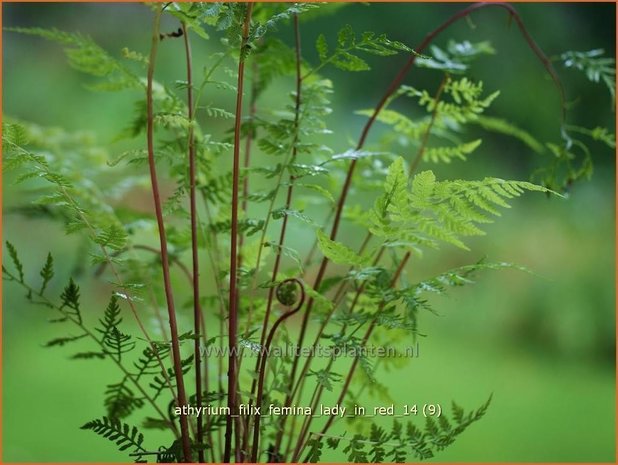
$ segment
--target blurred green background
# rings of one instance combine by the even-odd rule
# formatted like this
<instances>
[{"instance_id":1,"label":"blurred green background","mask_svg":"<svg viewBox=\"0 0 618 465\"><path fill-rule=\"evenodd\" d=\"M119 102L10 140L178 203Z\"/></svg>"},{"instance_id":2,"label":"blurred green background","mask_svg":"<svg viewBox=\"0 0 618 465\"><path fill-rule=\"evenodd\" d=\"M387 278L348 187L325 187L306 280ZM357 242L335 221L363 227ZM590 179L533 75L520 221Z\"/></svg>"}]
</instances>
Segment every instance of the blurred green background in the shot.
<instances>
[{"instance_id":1,"label":"blurred green background","mask_svg":"<svg viewBox=\"0 0 618 465\"><path fill-rule=\"evenodd\" d=\"M393 397L411 403L438 402L448 405L452 399L469 409L481 404L491 392L495 395L489 413L435 460L442 461L615 461L615 255L614 242L615 158L609 149L594 145L595 172L591 181L576 185L566 200L531 194L520 200L487 230L489 235L469 242L473 252L464 253L447 248L409 266L410 279L420 279L451 266L473 262L484 256L493 261L510 261L531 268L538 276L509 271L485 273L476 285L456 291L435 303L441 315L423 317L420 356L404 371L384 373ZM67 360L71 352L41 348L42 344L56 335L44 309L28 307L19 288L5 283L3 295L3 461L123 461L125 456L93 434L77 429L83 423L102 414L103 385L117 375L114 368L103 362L85 363ZM96 129L98 140L105 145L131 120L135 95L93 93L84 88L85 77L68 67L61 48L52 43L3 31L3 114L38 123L75 131ZM534 134L539 140L558 142L558 97L542 68L504 12L488 9L450 28L435 44L444 45L450 40L491 41L498 54L478 60L471 75L484 81L487 91L503 91L491 110ZM117 57L123 45L146 54L150 38L150 12L145 6L134 4L2 4L4 26L42 26L86 33ZM314 41L321 31L332 38L344 24L353 24L356 31L373 30L414 47L428 31L464 5L446 4L354 4L302 24L303 55L315 63ZM516 4L533 37L550 57L567 50L605 49L610 57L615 55L615 4ZM58 259L54 292L58 294L79 258L74 236L66 237L58 224L7 213L11 205L20 204L20 192L6 176L3 185L3 237L21 249L29 277L34 278L49 249ZM324 74L335 82L334 112L329 122L337 137L330 143L343 151L355 140L365 120L353 111L373 107L405 58L397 56L369 60L375 67L370 72L347 74L329 69ZM439 177L526 179L534 168L547 161L531 154L522 143L490 136L468 162L432 167ZM570 123L615 128L615 118L605 87L587 82L583 74L557 66L572 107ZM159 61L158 80L170 82L181 78L182 53L165 48ZM89 272L80 277L86 312L106 298L105 288ZM440 75L424 70L414 70L404 83L434 90ZM294 84L285 78L263 98L273 107L284 100ZM208 42L194 44L195 63L212 51ZM297 230L290 243L302 248L310 232ZM123 142L111 145L110 157L124 151ZM287 25L277 32L289 43L292 33ZM381 130L378 125L369 142L377 140ZM156 445L157 434L147 434Z\"/></svg>"}]
</instances>

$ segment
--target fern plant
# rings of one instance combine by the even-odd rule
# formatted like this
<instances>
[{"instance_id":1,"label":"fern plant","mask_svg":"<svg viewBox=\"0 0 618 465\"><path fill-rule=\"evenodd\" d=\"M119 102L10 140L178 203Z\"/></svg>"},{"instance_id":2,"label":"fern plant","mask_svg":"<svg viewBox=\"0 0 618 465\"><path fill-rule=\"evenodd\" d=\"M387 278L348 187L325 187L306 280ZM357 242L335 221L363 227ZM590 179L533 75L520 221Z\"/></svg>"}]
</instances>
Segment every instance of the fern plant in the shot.
<instances>
[{"instance_id":1,"label":"fern plant","mask_svg":"<svg viewBox=\"0 0 618 465\"><path fill-rule=\"evenodd\" d=\"M615 148L615 136L603 127L585 128L568 123L566 96L555 62L585 72L592 83L604 82L614 100L614 62L597 50L585 52L566 51L551 61L533 39L515 8L507 4L476 4L463 8L427 34L419 44L405 44L372 31L360 32L345 24L334 37L321 32L314 45L315 59L305 59L301 22L336 9L337 5L257 3L148 3L152 20L150 48L109 53L85 33L19 26L7 27L8 34L26 34L61 45L72 68L91 77L88 87L97 92L123 92L135 101L135 113L116 137L132 148L114 157L90 138L45 127L7 115L2 124L3 163L30 199L14 209L17 213L47 217L64 225L68 234L83 245L83 268L112 285L108 302L85 314L79 284L71 277L60 295L49 294L54 280L54 250L48 254L35 280L23 264L17 247L7 240L3 277L12 293L21 287L27 300L57 315L51 321L66 329L44 346L69 348L76 340L88 340L92 349L71 354L73 360L104 360L118 368L118 376L106 382L103 405L82 425L137 461L164 462L316 462L335 449L351 462L400 462L432 458L488 412L490 401L468 411L453 402L451 412L414 412L405 422L395 417L390 426L368 417L348 418L358 433L340 435L332 431L340 416L317 416L328 392L340 407L362 403L364 392L374 396L389 390L380 380L379 366L396 360L368 355L365 350L377 341L397 351L401 340L417 340L425 313L435 311L427 296L470 284L479 271L521 267L515 264L480 260L414 283L407 278L409 263L418 269L423 251L468 249L467 238L485 234L484 228L524 193L562 196L568 186L592 173L590 140ZM524 42L552 80L561 104L554 114L561 130L553 141L543 141L490 111L501 91L487 88L473 74L476 59L484 55L500 55L489 42L443 42L451 25L485 8L502 10L521 30ZM369 70L374 60L396 57L404 63L374 108L356 110L366 121L358 141L340 152L330 136L331 96L341 84L328 78L332 68L352 74ZM532 153L551 153L552 161L534 173L532 181L499 179L442 179L433 172L443 164L456 164L485 155L479 131L500 133L524 143ZM185 57L174 82L157 82L158 52L164 48ZM153 212L123 204L131 189L149 188ZM414 66L433 74L438 85L427 89L403 83ZM333 351L356 350L345 367L333 357L324 363L314 355L322 345ZM267 92L291 81L287 102L273 106ZM163 444L149 443L147 429L167 431L170 440ZM196 42L217 51L194 61L192 49ZM292 246L291 235L309 231L312 244ZM310 350L274 356L273 349L292 344ZM302 405L305 415L267 415L269 411L289 412ZM352 238L338 234L343 221L355 230ZM382 125L382 135L368 146L370 131ZM292 29L293 41L285 43L279 31ZM219 95L227 95L235 103L215 104Z\"/></svg>"}]
</instances>

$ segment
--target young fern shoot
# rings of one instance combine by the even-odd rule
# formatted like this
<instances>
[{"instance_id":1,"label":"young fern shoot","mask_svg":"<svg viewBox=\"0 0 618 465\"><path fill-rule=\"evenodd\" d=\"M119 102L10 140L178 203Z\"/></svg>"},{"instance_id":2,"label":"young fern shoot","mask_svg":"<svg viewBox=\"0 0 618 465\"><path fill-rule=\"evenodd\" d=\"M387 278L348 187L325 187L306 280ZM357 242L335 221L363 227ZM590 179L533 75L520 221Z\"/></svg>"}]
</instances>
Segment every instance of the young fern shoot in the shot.
<instances>
[{"instance_id":1,"label":"young fern shoot","mask_svg":"<svg viewBox=\"0 0 618 465\"><path fill-rule=\"evenodd\" d=\"M558 72L584 72L590 85L603 85L602 94L615 98L614 62L597 49L587 52L562 51L549 60L513 6L503 3L477 3L461 8L425 34L415 49L372 30L360 33L344 22L333 37L327 29L318 33L313 55L307 52L308 22L325 14L337 14L342 5L292 3L173 2L145 7L152 24L149 54L125 47L118 59L85 34L33 27L11 27L6 30L61 43L73 68L89 76L91 90L134 94L135 114L110 146L100 147L92 137L6 117L2 128L3 168L22 185L15 209L23 217L39 216L62 224L80 243L79 270L63 277L51 250L34 276L20 254L21 243L7 242L2 278L32 305L55 313L52 323L74 328L51 339L44 347L61 348L91 344L70 356L85 363L101 359L117 370L117 377L104 383L103 410L78 423L136 461L253 463L326 462L343 453L348 462L400 462L431 459L487 414L492 396L475 409L465 410L456 403L437 414L390 418L349 414L343 435L338 415L319 414L327 400L346 408L390 395L380 370L405 367L401 345L420 338L423 315L436 312L431 295L446 295L487 270L526 269L509 263L465 258L486 227L526 192L556 197L593 171L590 143L615 149L615 134L602 127L576 126ZM477 76L476 59L483 54L502 58L489 42L441 42L454 24L485 9L506 13L523 38L522 48L536 57L557 91L559 101L551 136L519 127L497 114L494 102L509 89ZM377 102L349 113L364 118L357 139L346 142L346 106L332 96L342 88L342 73L366 73L377 60L403 60L377 93ZM536 156L550 155L550 161L535 172L536 182L497 178L492 166L474 165L472 158L491 151L493 133ZM89 278L99 281L109 273L112 297L88 313L77 281ZM421 255L443 251L449 255L429 278ZM123 301L136 321L135 335L123 322ZM181 54L182 63L165 59L167 46ZM383 357L369 354L376 345L395 352ZM319 360L324 347L332 353L353 355ZM147 431L155 429L164 439L152 444ZM432 80L428 89L416 78L425 72ZM462 173L477 173L477 168L489 171L469 180ZM154 76L172 76L172 82L157 82ZM153 200L143 209L143 194ZM465 161L473 167L458 171ZM110 157L121 146L127 151ZM278 414L298 410L302 415Z\"/></svg>"}]
</instances>

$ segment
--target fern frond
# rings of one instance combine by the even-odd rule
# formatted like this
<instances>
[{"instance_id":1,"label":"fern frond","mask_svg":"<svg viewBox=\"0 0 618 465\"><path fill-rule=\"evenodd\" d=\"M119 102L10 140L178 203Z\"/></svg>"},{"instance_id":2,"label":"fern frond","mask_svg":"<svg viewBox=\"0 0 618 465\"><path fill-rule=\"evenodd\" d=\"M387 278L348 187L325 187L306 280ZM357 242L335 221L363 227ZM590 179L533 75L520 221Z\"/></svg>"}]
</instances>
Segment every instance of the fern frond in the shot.
<instances>
[{"instance_id":1,"label":"fern frond","mask_svg":"<svg viewBox=\"0 0 618 465\"><path fill-rule=\"evenodd\" d=\"M381 110L376 119L381 122L392 127L393 130L398 133L404 135L411 140L420 140L426 132L429 125L429 119L419 121L415 121L411 119L399 112L388 108ZM356 114L371 117L375 113L373 109L355 111Z\"/></svg>"},{"instance_id":2,"label":"fern frond","mask_svg":"<svg viewBox=\"0 0 618 465\"><path fill-rule=\"evenodd\" d=\"M210 173L204 183L199 186L200 191L202 192L206 200L213 202L225 202L231 195L232 177L230 172L217 176Z\"/></svg>"},{"instance_id":3,"label":"fern frond","mask_svg":"<svg viewBox=\"0 0 618 465\"><path fill-rule=\"evenodd\" d=\"M45 347L63 346L71 342L73 342L84 338L88 336L88 334L80 334L82 335L75 336L61 337L53 339L47 342L44 346Z\"/></svg>"},{"instance_id":4,"label":"fern frond","mask_svg":"<svg viewBox=\"0 0 618 465\"><path fill-rule=\"evenodd\" d=\"M480 261L476 263L455 268L439 274L433 277L419 282L413 285L410 289L416 294L424 292L430 292L439 294L443 294L451 287L457 287L473 283L474 282L470 279L480 271L489 270L495 270L514 269L519 271L530 272L526 268L510 263L504 262L492 263L490 262Z\"/></svg>"},{"instance_id":5,"label":"fern frond","mask_svg":"<svg viewBox=\"0 0 618 465\"><path fill-rule=\"evenodd\" d=\"M343 450L344 453L347 453L347 458L350 462L357 463L368 463L368 458L367 453L365 450L365 444L366 444L364 436L361 434L356 434L350 439L346 446Z\"/></svg>"},{"instance_id":6,"label":"fern frond","mask_svg":"<svg viewBox=\"0 0 618 465\"><path fill-rule=\"evenodd\" d=\"M437 422L431 417L427 417L425 427L425 436L428 443L433 445L437 451L442 450L455 442L456 438L462 433L471 425L480 419L485 415L493 397L490 396L487 401L476 410L464 415L460 407L453 403L453 414L456 419L456 426L452 426L444 416L444 412Z\"/></svg>"},{"instance_id":7,"label":"fern frond","mask_svg":"<svg viewBox=\"0 0 618 465\"><path fill-rule=\"evenodd\" d=\"M294 50L282 41L274 37L270 36L255 44L254 56L259 56L256 60L256 64L258 68L258 72L255 77L254 90L256 97L260 96L274 79L279 76L291 74L295 71L295 55Z\"/></svg>"},{"instance_id":8,"label":"fern frond","mask_svg":"<svg viewBox=\"0 0 618 465\"><path fill-rule=\"evenodd\" d=\"M193 31L201 38L206 40L210 37L204 28L200 17L201 15L201 10L200 6L195 4L178 2L178 3L171 3L167 11L185 24L189 30Z\"/></svg>"},{"instance_id":9,"label":"fern frond","mask_svg":"<svg viewBox=\"0 0 618 465\"><path fill-rule=\"evenodd\" d=\"M330 204L335 204L335 200L331 192L319 185L315 184L295 183L295 186L299 188L303 188L311 190L316 192L323 196L327 200L328 200Z\"/></svg>"},{"instance_id":10,"label":"fern frond","mask_svg":"<svg viewBox=\"0 0 618 465\"><path fill-rule=\"evenodd\" d=\"M284 217L290 217L295 218L306 224L310 226L317 226L315 222L301 211L283 208L279 208L272 211L272 217L275 221Z\"/></svg>"},{"instance_id":11,"label":"fern frond","mask_svg":"<svg viewBox=\"0 0 618 465\"><path fill-rule=\"evenodd\" d=\"M433 457L434 454L430 446L427 442L426 438L422 431L411 422L406 423L406 430L405 435L407 440L407 444L410 448L414 456L421 460L425 460Z\"/></svg>"},{"instance_id":12,"label":"fern frond","mask_svg":"<svg viewBox=\"0 0 618 465\"><path fill-rule=\"evenodd\" d=\"M452 118L459 123L464 123L475 120L479 115L485 111L498 96L500 92L496 91L486 97L482 97L483 87L483 82L474 83L465 77L459 80L448 80L444 87L444 93L451 95L453 101L438 100L425 91L415 93L419 98L419 104L425 107L428 112L433 112L435 109L441 117L447 116Z\"/></svg>"},{"instance_id":13,"label":"fern frond","mask_svg":"<svg viewBox=\"0 0 618 465\"><path fill-rule=\"evenodd\" d=\"M103 247L107 247L117 251L124 249L127 243L127 233L122 225L115 223L111 223L99 231L94 239L95 242Z\"/></svg>"},{"instance_id":14,"label":"fern frond","mask_svg":"<svg viewBox=\"0 0 618 465\"><path fill-rule=\"evenodd\" d=\"M29 124L26 128L31 141L29 150L17 145L12 145L12 150L7 157L7 165L12 169L17 169L21 171L18 177L20 182L33 177L49 182L43 189L37 189L33 203L41 208L50 210L56 208L63 213L54 215L54 218L64 221L67 233L73 233L84 230L92 240L103 247L109 246L118 249L122 248L124 244L121 222L116 216L113 209L97 186L96 177L100 172L96 167L106 166L104 159L96 159L91 155L92 142L82 136ZM81 167L85 156L89 161L86 171Z\"/></svg>"},{"instance_id":15,"label":"fern frond","mask_svg":"<svg viewBox=\"0 0 618 465\"><path fill-rule=\"evenodd\" d=\"M2 149L4 156L8 155L14 151L16 147L22 147L27 145L30 141L28 134L24 126L20 124L3 121L2 124Z\"/></svg>"},{"instance_id":16,"label":"fern frond","mask_svg":"<svg viewBox=\"0 0 618 465\"><path fill-rule=\"evenodd\" d=\"M499 208L510 208L509 201L520 196L526 191L552 192L547 188L523 181L508 181L496 178L486 178L481 181L454 180L450 181L437 181L432 171L424 171L413 177L410 188L398 189L396 195L391 199L393 187L386 181L385 192L377 200L368 216L371 223L370 232L390 243L412 243L435 248L439 242L445 242L467 250L462 237L485 234L477 225L491 222L490 216L500 216ZM390 165L387 179L404 179L408 183L402 162L397 161Z\"/></svg>"},{"instance_id":17,"label":"fern frond","mask_svg":"<svg viewBox=\"0 0 618 465\"><path fill-rule=\"evenodd\" d=\"M424 155L425 158L434 163L450 163L455 158L465 161L468 155L478 148L481 144L481 138L473 141L452 146L446 147L430 147L425 150Z\"/></svg>"},{"instance_id":18,"label":"fern frond","mask_svg":"<svg viewBox=\"0 0 618 465\"><path fill-rule=\"evenodd\" d=\"M109 333L110 334L113 329L120 325L122 319L120 316L120 307L118 303L118 299L116 295L112 295L108 304L105 310L103 319L99 319L101 326L95 330L102 334L101 340L105 340Z\"/></svg>"},{"instance_id":19,"label":"fern frond","mask_svg":"<svg viewBox=\"0 0 618 465\"><path fill-rule=\"evenodd\" d=\"M329 259L335 263L357 266L364 266L368 264L370 257L366 256L361 256L348 247L341 243L331 240L322 230L318 229L316 232L318 241L318 245L323 254Z\"/></svg>"},{"instance_id":20,"label":"fern frond","mask_svg":"<svg viewBox=\"0 0 618 465\"><path fill-rule=\"evenodd\" d=\"M402 52L412 53L420 57L422 56L404 44L400 42L389 40L384 34L376 36L373 32L365 32L358 38L350 25L346 25L338 32L337 39L337 44L332 52L329 51L329 46L326 38L323 33L318 36L315 46L320 60L320 64L313 72L329 63L342 70L347 71L363 71L371 69L368 63L357 55L356 52L362 52L373 55L386 56L392 55Z\"/></svg>"},{"instance_id":21,"label":"fern frond","mask_svg":"<svg viewBox=\"0 0 618 465\"><path fill-rule=\"evenodd\" d=\"M239 232L244 233L248 236L252 236L263 229L265 224L265 221L261 219L246 218L239 221L238 228ZM229 232L231 228L231 223L229 219L212 223L211 222L208 226L211 231L218 234L223 233Z\"/></svg>"},{"instance_id":22,"label":"fern frond","mask_svg":"<svg viewBox=\"0 0 618 465\"><path fill-rule=\"evenodd\" d=\"M318 438L313 436L307 441L307 446L309 450L306 461L310 463L315 463L319 462L320 458L321 458L323 445L322 441Z\"/></svg>"},{"instance_id":23,"label":"fern frond","mask_svg":"<svg viewBox=\"0 0 618 465\"><path fill-rule=\"evenodd\" d=\"M134 452L146 452L143 446L144 437L135 426L131 428L127 423L122 423L116 419L111 419L107 417L103 417L100 419L96 419L86 423L80 428L86 430L90 430L116 444L119 451L124 451L132 448Z\"/></svg>"},{"instance_id":24,"label":"fern frond","mask_svg":"<svg viewBox=\"0 0 618 465\"><path fill-rule=\"evenodd\" d=\"M142 423L142 427L146 429L155 429L165 431L169 429L172 423L168 420L164 420L159 418L146 417Z\"/></svg>"},{"instance_id":25,"label":"fern frond","mask_svg":"<svg viewBox=\"0 0 618 465\"><path fill-rule=\"evenodd\" d=\"M98 45L88 36L77 33L71 33L55 29L13 27L5 30L35 36L63 45L65 53L71 66L78 71L98 77L106 77L107 81L102 84L91 86L95 90L117 90L129 88L142 88L143 84L140 79Z\"/></svg>"},{"instance_id":26,"label":"fern frond","mask_svg":"<svg viewBox=\"0 0 618 465\"><path fill-rule=\"evenodd\" d=\"M154 121L156 125L160 125L165 128L188 129L191 127L195 127L194 123L189 120L184 114L176 113L166 113L162 112L154 115Z\"/></svg>"},{"instance_id":27,"label":"fern frond","mask_svg":"<svg viewBox=\"0 0 618 465\"><path fill-rule=\"evenodd\" d=\"M263 6L261 11L258 10L255 15L258 19L257 23L253 26L249 36L249 41L254 42L264 36L268 31L276 30L279 23L289 20L295 15L299 15L317 8L319 8L319 5L307 3L295 3L290 6L286 5L282 11L277 11L271 12L272 6L267 4Z\"/></svg>"},{"instance_id":28,"label":"fern frond","mask_svg":"<svg viewBox=\"0 0 618 465\"><path fill-rule=\"evenodd\" d=\"M173 386L173 381L175 377L175 372L173 368L167 368L167 376L163 373L154 376L152 380L149 385L154 391L153 400L156 400L163 390L169 387L167 379ZM185 359L181 360L181 368L183 375L188 373L192 366L193 354Z\"/></svg>"},{"instance_id":29,"label":"fern frond","mask_svg":"<svg viewBox=\"0 0 618 465\"><path fill-rule=\"evenodd\" d=\"M123 354L132 351L135 347L135 342L131 340L133 336L120 332L114 325L109 332L105 334L102 340L105 352L119 361L121 360Z\"/></svg>"},{"instance_id":30,"label":"fern frond","mask_svg":"<svg viewBox=\"0 0 618 465\"><path fill-rule=\"evenodd\" d=\"M601 81L605 84L611 96L613 105L615 105L616 95L615 81L616 77L615 63L615 59L610 57L605 57L605 51L602 49L596 49L584 52L574 51L569 51L565 52L560 56L565 67L577 69L584 72L589 80L597 83Z\"/></svg>"},{"instance_id":31,"label":"fern frond","mask_svg":"<svg viewBox=\"0 0 618 465\"><path fill-rule=\"evenodd\" d=\"M516 138L525 144L536 153L543 153L545 150L544 146L528 132L503 119L483 115L479 115L476 119L470 122L477 124L484 129Z\"/></svg>"},{"instance_id":32,"label":"fern frond","mask_svg":"<svg viewBox=\"0 0 618 465\"><path fill-rule=\"evenodd\" d=\"M212 118L230 119L234 119L234 114L223 109L211 106L205 106L207 107L202 107L205 111L208 116Z\"/></svg>"},{"instance_id":33,"label":"fern frond","mask_svg":"<svg viewBox=\"0 0 618 465\"><path fill-rule=\"evenodd\" d=\"M70 357L72 358L70 359L81 360L104 359L106 355L105 353L99 352L89 351L91 352L83 352L77 353Z\"/></svg>"},{"instance_id":34,"label":"fern frond","mask_svg":"<svg viewBox=\"0 0 618 465\"><path fill-rule=\"evenodd\" d=\"M616 138L615 134L609 132L606 128L600 127L594 127L590 132L590 136L595 140L600 141L604 143L610 148L615 149L616 147Z\"/></svg>"},{"instance_id":35,"label":"fern frond","mask_svg":"<svg viewBox=\"0 0 618 465\"><path fill-rule=\"evenodd\" d=\"M372 423L369 435L369 439L374 444L369 453L371 463L381 463L384 461L386 454L383 444L387 442L388 438L388 434L384 430L384 429Z\"/></svg>"},{"instance_id":36,"label":"fern frond","mask_svg":"<svg viewBox=\"0 0 618 465\"><path fill-rule=\"evenodd\" d=\"M616 149L616 143L615 134L610 132L607 128L597 127L590 129L584 127L568 125L564 128L571 132L575 132L586 135L596 141L600 141L612 149Z\"/></svg>"},{"instance_id":37,"label":"fern frond","mask_svg":"<svg viewBox=\"0 0 618 465\"><path fill-rule=\"evenodd\" d=\"M82 320L80 308L80 299L79 288L76 284L72 278L70 278L69 284L65 287L61 295L62 303L60 309L65 312L70 314L75 317L81 326Z\"/></svg>"},{"instance_id":38,"label":"fern frond","mask_svg":"<svg viewBox=\"0 0 618 465\"><path fill-rule=\"evenodd\" d=\"M329 447L337 449L341 440L346 441L348 445L341 451L347 454L348 461L353 463L382 462L386 458L397 463L407 462L410 454L418 460L424 460L432 458L436 452L442 450L453 443L466 429L485 415L491 401L491 395L488 400L477 409L466 414L463 409L453 402L452 407L452 421L448 420L446 412L442 412L437 420L431 416L426 417L424 428L419 428L411 421L405 422L405 431L402 423L395 418L389 433L372 422L368 438L359 433L350 438L343 436L327 436ZM322 448L321 444L323 437L315 435L308 444L311 448L309 456L319 458Z\"/></svg>"},{"instance_id":39,"label":"fern frond","mask_svg":"<svg viewBox=\"0 0 618 465\"><path fill-rule=\"evenodd\" d=\"M121 382L110 384L106 387L104 404L107 410L107 416L111 419L121 419L126 417L144 405L144 400L135 396L134 392L127 386L127 377L125 376Z\"/></svg>"},{"instance_id":40,"label":"fern frond","mask_svg":"<svg viewBox=\"0 0 618 465\"><path fill-rule=\"evenodd\" d=\"M13 244L6 240L5 243L9 253L9 255L18 273L19 281L20 283L24 283L24 274L23 265L19 258L17 251Z\"/></svg>"},{"instance_id":41,"label":"fern frond","mask_svg":"<svg viewBox=\"0 0 618 465\"><path fill-rule=\"evenodd\" d=\"M137 371L136 378L137 380L143 375L157 374L160 370L159 359L165 359L169 353L171 349L168 345L155 345L153 346L149 346L144 349L138 360L134 365Z\"/></svg>"},{"instance_id":42,"label":"fern frond","mask_svg":"<svg viewBox=\"0 0 618 465\"><path fill-rule=\"evenodd\" d=\"M311 370L308 371L308 376L315 376L318 384L328 391L333 391L333 383L338 383L342 380L342 375L326 370L322 369L317 371Z\"/></svg>"},{"instance_id":43,"label":"fern frond","mask_svg":"<svg viewBox=\"0 0 618 465\"><path fill-rule=\"evenodd\" d=\"M41 287L39 291L39 295L43 295L49 283L54 276L53 259L51 253L48 253L46 261L43 267L39 273L42 279Z\"/></svg>"}]
</instances>

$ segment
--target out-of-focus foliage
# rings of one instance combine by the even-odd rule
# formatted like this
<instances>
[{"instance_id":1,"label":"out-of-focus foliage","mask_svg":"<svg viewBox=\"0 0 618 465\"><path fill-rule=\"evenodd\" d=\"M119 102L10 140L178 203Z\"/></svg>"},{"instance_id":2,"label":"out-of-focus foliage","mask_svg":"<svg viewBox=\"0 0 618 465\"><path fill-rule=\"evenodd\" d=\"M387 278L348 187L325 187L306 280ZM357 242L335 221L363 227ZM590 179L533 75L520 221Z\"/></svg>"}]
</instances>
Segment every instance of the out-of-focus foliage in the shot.
<instances>
[{"instance_id":1,"label":"out-of-focus foliage","mask_svg":"<svg viewBox=\"0 0 618 465\"><path fill-rule=\"evenodd\" d=\"M468 426L485 415L489 402L467 414L454 403L452 417L418 423L354 420L321 436L313 425L296 459L366 461L428 459L438 450L444 460L613 458L611 419L606 415L585 433L598 439L594 445L567 444L552 432L567 425L583 425L573 412L557 421L564 377L520 371L543 388L522 388L522 397L551 413L540 420L543 449L519 449L527 430L522 408L509 407L492 350L511 358L520 344L533 347L526 366L551 370L561 351L583 353L563 369L583 393L600 392L591 408L613 413L608 360L614 355L611 222L592 227L611 208L614 136L615 62L599 48L612 49L614 36L599 27L587 35L570 33L591 27L584 18L607 18L607 5L521 5L524 20L558 72L565 90L566 121L560 120L559 93L518 34L484 11L444 32L421 56L413 50L420 38L457 8L453 5L362 5L256 4L249 37L242 39L243 4L172 3L166 8L153 93L157 146L155 158L163 177L170 260L181 311L183 374L192 379L189 272L190 245L187 154L189 129L196 136L203 299L209 333L204 346L224 345L228 287L234 105L239 58L248 64L241 136L251 151L239 228L243 238L239 298L241 346L258 350L270 289L287 277L303 275L314 306L315 339L333 348L378 344L399 349L417 341L427 362L362 356L345 402L411 402L408 376L416 380L414 398L434 386L437 403L460 397L479 406L492 390L496 395L486 417L444 452ZM9 6L5 10L5 94L3 126L4 208L7 241L4 266L6 341L38 360L64 364L55 354L27 349L49 335L47 346L67 350L75 362L104 367L89 380L79 380L66 389L99 390L61 429L63 437L79 434L76 425L102 436L137 459L179 460L180 450L170 409L175 386L163 316L160 262L144 145L150 10L140 5ZM39 378L46 369L34 360L27 369L18 351L5 351L6 392L25 413L29 399L17 389L30 378L50 388L45 410L67 398L56 371ZM27 453L21 435L5 436L5 459L127 458L94 441L79 451L57 440L48 456L43 439ZM351 363L315 361L303 383L325 402L336 402ZM415 69L387 100L365 147L359 149L354 138L401 64L416 55ZM283 406L291 391L291 358L272 359L265 402ZM453 358L472 340L482 348L469 363L478 362L470 383L437 366L440 354ZM195 118L188 119L185 96L188 85L177 21L185 21L193 43ZM333 213L351 162L357 165L338 238L329 236ZM194 441L215 460L224 423L213 417L205 422L210 436ZM225 364L210 364L208 400L222 406L226 394L220 383ZM49 329L38 325L29 307L18 313L22 293L31 306L58 313ZM266 450L282 423L265 419L262 429L264 457L278 457L279 451ZM297 77L292 24L296 14L300 19L302 63ZM506 441L497 437L508 415L518 415L519 434ZM507 277L487 277L472 293L463 289L479 271L500 269ZM311 288L321 254L334 262L321 285ZM245 356L240 379L245 387L256 377L252 358ZM291 322L274 339L279 346L295 340L298 328ZM2 418L24 432L23 412L9 407ZM535 22L549 14L570 20L548 28ZM451 312L463 296L479 308ZM576 370L598 363L588 383ZM532 274L508 272L527 269L560 281L555 285ZM55 58L60 45L76 74ZM278 243L281 224L290 221L286 244ZM280 254L283 265L277 276L271 277L272 262ZM290 184L295 190L291 206L283 202ZM147 429L148 444L165 445L151 452L140 431ZM512 211L494 225L491 220L512 205ZM489 445L485 456L477 448L479 438ZM67 323L76 331L56 332ZM449 313L450 319L426 318ZM57 233L59 223L70 236Z\"/></svg>"}]
</instances>

